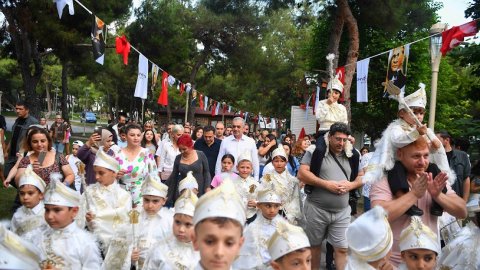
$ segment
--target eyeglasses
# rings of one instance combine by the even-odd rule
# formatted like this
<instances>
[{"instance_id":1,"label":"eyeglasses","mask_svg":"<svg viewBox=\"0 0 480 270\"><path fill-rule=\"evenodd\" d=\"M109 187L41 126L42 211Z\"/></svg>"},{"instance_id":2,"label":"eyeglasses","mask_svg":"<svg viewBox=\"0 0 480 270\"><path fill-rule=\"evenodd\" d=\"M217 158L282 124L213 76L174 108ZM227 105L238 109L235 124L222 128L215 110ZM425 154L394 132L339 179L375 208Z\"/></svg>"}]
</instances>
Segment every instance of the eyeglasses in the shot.
<instances>
[{"instance_id":1,"label":"eyeglasses","mask_svg":"<svg viewBox=\"0 0 480 270\"><path fill-rule=\"evenodd\" d=\"M242 126L240 125L232 125L232 128L242 128Z\"/></svg>"},{"instance_id":2,"label":"eyeglasses","mask_svg":"<svg viewBox=\"0 0 480 270\"><path fill-rule=\"evenodd\" d=\"M348 138L334 137L334 138L337 142L341 142L341 141L345 142L349 139Z\"/></svg>"}]
</instances>

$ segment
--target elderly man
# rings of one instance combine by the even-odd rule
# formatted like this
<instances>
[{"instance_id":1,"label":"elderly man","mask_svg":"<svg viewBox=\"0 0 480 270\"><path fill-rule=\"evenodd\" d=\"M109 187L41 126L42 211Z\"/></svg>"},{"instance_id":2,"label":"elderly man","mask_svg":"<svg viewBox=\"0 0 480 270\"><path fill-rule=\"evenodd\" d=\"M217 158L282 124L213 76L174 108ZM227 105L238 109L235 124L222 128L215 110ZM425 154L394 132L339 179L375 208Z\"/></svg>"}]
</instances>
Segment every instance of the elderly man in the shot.
<instances>
[{"instance_id":1,"label":"elderly man","mask_svg":"<svg viewBox=\"0 0 480 270\"><path fill-rule=\"evenodd\" d=\"M224 135L225 129L224 122L218 121L215 127L215 137L220 140L222 140L226 137Z\"/></svg>"},{"instance_id":2,"label":"elderly man","mask_svg":"<svg viewBox=\"0 0 480 270\"><path fill-rule=\"evenodd\" d=\"M220 147L222 141L215 137L214 133L215 129L213 126L205 126L204 129L203 137L197 140L194 145L194 149L201 151L206 155L208 161L210 173L213 177L215 174L215 167Z\"/></svg>"},{"instance_id":3,"label":"elderly man","mask_svg":"<svg viewBox=\"0 0 480 270\"><path fill-rule=\"evenodd\" d=\"M235 159L235 171L237 160L239 155L245 152L250 152L252 158L252 162L254 173L254 177L258 182L259 176L259 163L256 145L253 139L243 134L245 123L244 119L240 117L233 118L232 127L232 132L233 134L227 137L222 141L217 159L215 170L216 174L221 173L221 161L222 157L226 154L232 154Z\"/></svg>"},{"instance_id":4,"label":"elderly man","mask_svg":"<svg viewBox=\"0 0 480 270\"><path fill-rule=\"evenodd\" d=\"M405 168L407 180L411 188L409 192L402 196L397 198L392 194L386 177L372 186L370 193L370 198L372 206L379 205L386 209L389 214L388 217L393 233L394 241L390 261L397 267L401 262L401 258L399 246L400 236L401 231L409 225L411 217L404 213L414 204L424 211L422 218L423 223L430 227L431 231L438 232L437 216L431 214L428 210L434 201L441 205L446 212L458 218L465 218L467 214L465 201L456 194L447 183L447 176L445 172L441 172L436 165L429 163L429 150L427 140L420 136L416 141L408 145L397 150L397 158ZM442 194L442 191L446 186L447 192ZM432 175L433 171L437 175Z\"/></svg>"},{"instance_id":5,"label":"elderly man","mask_svg":"<svg viewBox=\"0 0 480 270\"><path fill-rule=\"evenodd\" d=\"M298 175L298 179L304 183L313 187L311 191L307 196L304 206L305 217L308 217L305 226L305 230L311 244L312 256L312 269L320 269L320 264L321 244L325 238L334 248L335 263L338 269L344 269L346 264L348 243L346 237L346 230L350 223L350 217L351 209L349 205L349 192L358 188L362 185L360 177L357 177L358 171L358 155L352 155L352 150L347 150L345 146L351 131L345 123L337 122L331 125L327 136L324 141L328 147L323 159L312 159L313 152L315 151L315 146L310 146L302 159ZM309 168L315 164L320 168L319 173L315 175Z\"/></svg>"}]
</instances>

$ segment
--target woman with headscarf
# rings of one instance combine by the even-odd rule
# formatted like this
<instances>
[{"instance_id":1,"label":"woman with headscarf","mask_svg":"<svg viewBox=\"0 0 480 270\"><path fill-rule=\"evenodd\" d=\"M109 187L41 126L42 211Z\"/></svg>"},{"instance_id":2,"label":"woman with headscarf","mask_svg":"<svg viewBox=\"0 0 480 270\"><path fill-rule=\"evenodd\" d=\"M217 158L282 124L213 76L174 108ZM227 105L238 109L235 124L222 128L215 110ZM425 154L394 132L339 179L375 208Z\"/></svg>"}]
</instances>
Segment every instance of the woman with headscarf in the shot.
<instances>
[{"instance_id":1,"label":"woman with headscarf","mask_svg":"<svg viewBox=\"0 0 480 270\"><path fill-rule=\"evenodd\" d=\"M93 133L88 140L83 146L79 148L77 156L85 165L86 184L88 185L96 183L95 174L93 166L96 156L97 151L102 147L103 151L112 156L114 156L114 152L111 148L112 144L113 135L110 131L106 129L101 129L101 136L97 133Z\"/></svg>"}]
</instances>

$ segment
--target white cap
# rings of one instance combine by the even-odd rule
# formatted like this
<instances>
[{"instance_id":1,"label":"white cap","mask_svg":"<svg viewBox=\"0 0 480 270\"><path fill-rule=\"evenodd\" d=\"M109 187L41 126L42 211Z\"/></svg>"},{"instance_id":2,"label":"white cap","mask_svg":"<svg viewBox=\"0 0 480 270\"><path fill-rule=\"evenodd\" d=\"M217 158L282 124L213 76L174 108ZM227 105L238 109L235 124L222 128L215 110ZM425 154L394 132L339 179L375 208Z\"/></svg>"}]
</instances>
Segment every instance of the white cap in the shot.
<instances>
[{"instance_id":1,"label":"white cap","mask_svg":"<svg viewBox=\"0 0 480 270\"><path fill-rule=\"evenodd\" d=\"M273 182L270 177L265 177L262 183L259 188L259 190L257 194L257 202L260 203L277 203L282 204L282 200L280 195L281 191L279 191L277 187Z\"/></svg>"},{"instance_id":2,"label":"white cap","mask_svg":"<svg viewBox=\"0 0 480 270\"><path fill-rule=\"evenodd\" d=\"M17 235L12 232L8 230L2 225L0 225L0 253L2 256L0 264L1 269L39 269L39 265L41 258L40 253L37 248Z\"/></svg>"},{"instance_id":3,"label":"white cap","mask_svg":"<svg viewBox=\"0 0 480 270\"><path fill-rule=\"evenodd\" d=\"M52 179L50 183L49 183L45 192L44 199L44 204L60 205L61 206L75 207L79 206L80 202L80 195L74 190L66 186L60 181L56 179Z\"/></svg>"},{"instance_id":4,"label":"white cap","mask_svg":"<svg viewBox=\"0 0 480 270\"><path fill-rule=\"evenodd\" d=\"M245 151L239 155L237 159L237 164L241 162L242 161L246 160L252 162L252 157L250 151Z\"/></svg>"},{"instance_id":5,"label":"white cap","mask_svg":"<svg viewBox=\"0 0 480 270\"><path fill-rule=\"evenodd\" d=\"M38 176L33 170L31 165L28 165L21 177L20 178L19 183L19 187L21 187L28 184L36 187L39 189L41 193L44 193L46 186L46 184L41 177Z\"/></svg>"},{"instance_id":6,"label":"white cap","mask_svg":"<svg viewBox=\"0 0 480 270\"><path fill-rule=\"evenodd\" d=\"M142 185L141 191L142 195L150 195L165 198L167 197L168 190L168 186L164 184L159 181L151 174L149 174L145 179L145 180Z\"/></svg>"},{"instance_id":7,"label":"white cap","mask_svg":"<svg viewBox=\"0 0 480 270\"><path fill-rule=\"evenodd\" d=\"M198 190L198 184L194 176L193 175L192 171L189 171L184 179L179 182L179 186L178 188L179 192L180 192L185 189L187 189L191 190L196 189Z\"/></svg>"},{"instance_id":8,"label":"white cap","mask_svg":"<svg viewBox=\"0 0 480 270\"><path fill-rule=\"evenodd\" d=\"M344 86L342 82L339 80L338 76L336 76L332 79L334 80L330 80L327 86L327 90L336 90L340 92L341 93L343 93Z\"/></svg>"},{"instance_id":9,"label":"white cap","mask_svg":"<svg viewBox=\"0 0 480 270\"><path fill-rule=\"evenodd\" d=\"M275 149L272 153L272 161L275 157L279 156L283 157L288 160L288 158L285 151L283 147L279 147Z\"/></svg>"},{"instance_id":10,"label":"white cap","mask_svg":"<svg viewBox=\"0 0 480 270\"><path fill-rule=\"evenodd\" d=\"M96 166L102 167L113 171L116 173L119 171L120 167L119 162L113 157L109 155L102 150L98 150L96 154L96 157L93 165Z\"/></svg>"},{"instance_id":11,"label":"white cap","mask_svg":"<svg viewBox=\"0 0 480 270\"><path fill-rule=\"evenodd\" d=\"M85 144L81 141L79 140L77 140L73 142L72 145L79 145L77 146L81 147Z\"/></svg>"},{"instance_id":12,"label":"white cap","mask_svg":"<svg viewBox=\"0 0 480 270\"><path fill-rule=\"evenodd\" d=\"M223 217L232 219L238 221L243 226L246 221L246 210L244 204L235 189L235 187L231 180L226 178L220 186L200 197L196 205L193 221L195 225L204 219L216 217Z\"/></svg>"},{"instance_id":13,"label":"white cap","mask_svg":"<svg viewBox=\"0 0 480 270\"><path fill-rule=\"evenodd\" d=\"M303 229L300 227L292 225L284 220L279 220L276 225L276 229L275 231L267 243L268 251L271 257L272 261L274 261L289 253L299 249L304 248L310 247L310 243Z\"/></svg>"},{"instance_id":14,"label":"white cap","mask_svg":"<svg viewBox=\"0 0 480 270\"><path fill-rule=\"evenodd\" d=\"M183 214L194 217L195 206L198 200L198 198L191 190L187 189L184 193L180 195L180 196L176 201L174 206L175 210L175 214Z\"/></svg>"},{"instance_id":15,"label":"white cap","mask_svg":"<svg viewBox=\"0 0 480 270\"><path fill-rule=\"evenodd\" d=\"M416 216L412 216L410 225L404 229L402 231L400 235L400 241L399 243L400 251L403 251L413 249L426 249L431 250L435 252L439 255L441 250L438 237L431 229L422 222L421 218Z\"/></svg>"},{"instance_id":16,"label":"white cap","mask_svg":"<svg viewBox=\"0 0 480 270\"><path fill-rule=\"evenodd\" d=\"M392 232L388 221L386 211L380 206L375 206L375 207L361 215L349 225L346 232L346 236L349 248L353 255L362 261L371 262L378 260L386 256L391 249L393 242Z\"/></svg>"},{"instance_id":17,"label":"white cap","mask_svg":"<svg viewBox=\"0 0 480 270\"><path fill-rule=\"evenodd\" d=\"M425 110L427 103L427 98L425 89L425 85L422 83L419 84L419 89L413 93L409 95L404 98L406 104L410 107L417 107L424 108ZM403 109L405 108L400 102L399 105L399 110Z\"/></svg>"}]
</instances>

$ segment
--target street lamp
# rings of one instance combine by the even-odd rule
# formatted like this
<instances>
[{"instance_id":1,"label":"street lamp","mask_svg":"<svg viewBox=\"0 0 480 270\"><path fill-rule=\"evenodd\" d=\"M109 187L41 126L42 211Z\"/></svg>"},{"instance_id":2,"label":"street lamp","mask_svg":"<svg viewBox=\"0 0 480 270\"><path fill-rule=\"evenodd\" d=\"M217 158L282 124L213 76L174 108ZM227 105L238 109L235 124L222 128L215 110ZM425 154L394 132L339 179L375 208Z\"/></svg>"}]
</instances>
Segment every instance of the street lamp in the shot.
<instances>
[{"instance_id":1,"label":"street lamp","mask_svg":"<svg viewBox=\"0 0 480 270\"><path fill-rule=\"evenodd\" d=\"M430 43L431 65L432 69L431 86L431 96L430 101L429 116L428 127L433 130L434 130L435 119L436 105L437 87L438 77L439 68L442 56L440 52L440 49L442 45L442 37L441 33L446 29L446 24L440 23L435 23L430 29L430 34L433 35L430 39Z\"/></svg>"}]
</instances>

